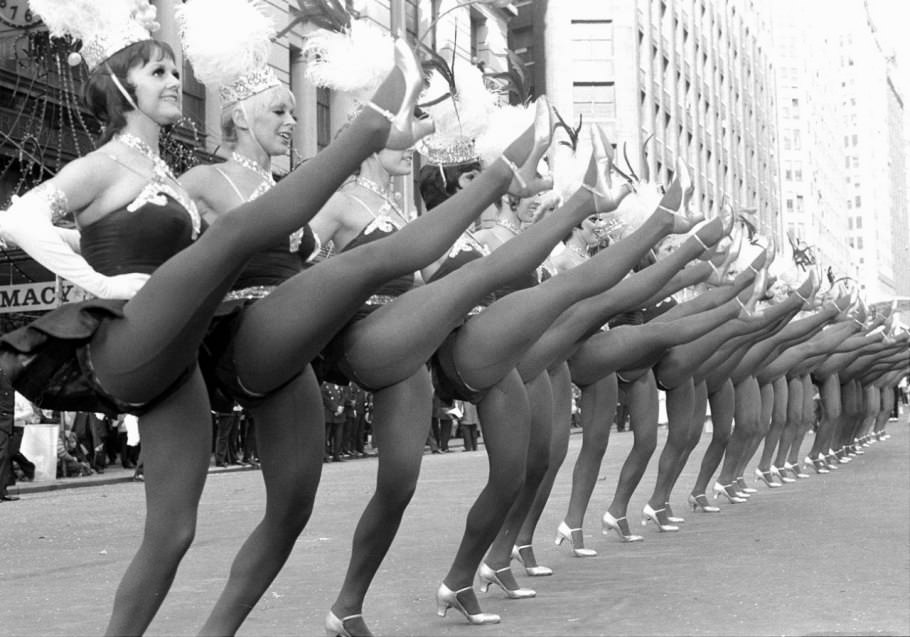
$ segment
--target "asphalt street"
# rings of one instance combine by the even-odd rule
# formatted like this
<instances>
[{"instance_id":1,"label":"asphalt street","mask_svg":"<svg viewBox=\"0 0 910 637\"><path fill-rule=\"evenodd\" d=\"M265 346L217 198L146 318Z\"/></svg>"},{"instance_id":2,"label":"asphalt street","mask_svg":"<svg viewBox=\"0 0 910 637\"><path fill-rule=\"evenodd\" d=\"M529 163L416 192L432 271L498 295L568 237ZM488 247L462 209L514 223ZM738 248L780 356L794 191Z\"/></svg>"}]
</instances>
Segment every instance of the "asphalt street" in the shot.
<instances>
[{"instance_id":1,"label":"asphalt street","mask_svg":"<svg viewBox=\"0 0 910 637\"><path fill-rule=\"evenodd\" d=\"M364 615L375 634L388 636L619 635L910 635L910 439L905 412L899 422L889 423L890 440L876 444L840 470L770 491L762 485L747 504L722 504L718 514L688 512L685 499L709 436L705 435L679 481L671 504L686 520L679 533L658 533L655 527L639 528L640 513L655 480L656 454L632 500L629 518L646 541L630 545L600 534L599 518L614 491L618 470L632 443L632 433L613 433L585 524L585 544L600 553L594 558L573 558L566 547L554 547L553 534L565 511L581 435L575 435L539 527L535 545L539 561L555 570L552 577L529 578L514 564L520 584L537 589L535 600L507 600L497 588L479 596L485 611L502 614L502 624L473 627L451 609L446 619L436 616L434 593L454 554L468 507L486 479L487 466L484 452L425 455L419 486L392 548L367 597ZM0 505L0 636L92 636L103 632L116 586L140 539L144 512L142 483L120 480L83 488L22 491L22 500ZM376 458L325 465L315 512L289 561L242 628L239 635L323 635L323 617L335 597L346 566L353 526L370 494L377 465ZM196 540L181 567L170 594L148 632L152 635L195 635L218 594L233 555L262 514L264 489L259 471L210 473L202 502Z\"/></svg>"}]
</instances>

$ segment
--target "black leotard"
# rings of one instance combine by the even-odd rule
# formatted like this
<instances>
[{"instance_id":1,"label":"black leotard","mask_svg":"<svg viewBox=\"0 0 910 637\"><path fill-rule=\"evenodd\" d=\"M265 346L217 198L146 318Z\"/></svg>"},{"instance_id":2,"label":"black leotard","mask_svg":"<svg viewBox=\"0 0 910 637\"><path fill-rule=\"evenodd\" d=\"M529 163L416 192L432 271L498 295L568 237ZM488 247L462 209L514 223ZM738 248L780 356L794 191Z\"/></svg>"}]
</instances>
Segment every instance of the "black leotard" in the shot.
<instances>
[{"instance_id":1,"label":"black leotard","mask_svg":"<svg viewBox=\"0 0 910 637\"><path fill-rule=\"evenodd\" d=\"M89 342L103 321L122 317L123 300L94 299L81 302L65 304L25 326L0 337L0 364L18 391L42 408L65 411L99 411L113 414L129 412L140 413L157 403L185 380L191 369L186 370L171 386L154 399L142 404L126 403L107 393L99 382L92 367ZM126 206L115 210L81 230L81 250L88 263L99 272L109 275L131 272L150 273L171 256L191 244L195 235L196 217L171 196L160 194L155 199L145 202L133 211Z\"/></svg>"}]
</instances>

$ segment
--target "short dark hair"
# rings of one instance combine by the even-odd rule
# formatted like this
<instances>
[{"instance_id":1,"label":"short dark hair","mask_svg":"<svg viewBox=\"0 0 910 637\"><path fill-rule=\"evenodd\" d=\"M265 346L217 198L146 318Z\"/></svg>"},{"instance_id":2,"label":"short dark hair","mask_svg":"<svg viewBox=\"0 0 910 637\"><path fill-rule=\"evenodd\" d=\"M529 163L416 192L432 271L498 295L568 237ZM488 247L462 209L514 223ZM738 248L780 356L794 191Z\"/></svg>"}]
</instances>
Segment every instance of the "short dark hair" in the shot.
<instances>
[{"instance_id":1,"label":"short dark hair","mask_svg":"<svg viewBox=\"0 0 910 637\"><path fill-rule=\"evenodd\" d=\"M104 143L109 140L126 125L125 113L134 109L116 86L111 76L112 72L126 91L135 102L136 97L134 87L127 80L127 75L130 70L143 65L154 59L160 60L165 58L176 59L172 48L165 42L149 39L131 44L115 53L92 71L86 84L83 97L86 107L105 126L99 143Z\"/></svg>"},{"instance_id":2,"label":"short dark hair","mask_svg":"<svg viewBox=\"0 0 910 637\"><path fill-rule=\"evenodd\" d=\"M481 168L480 163L476 161L452 166L424 165L420 170L418 177L419 189L427 210L429 210L442 203L457 192L459 178L464 174Z\"/></svg>"}]
</instances>

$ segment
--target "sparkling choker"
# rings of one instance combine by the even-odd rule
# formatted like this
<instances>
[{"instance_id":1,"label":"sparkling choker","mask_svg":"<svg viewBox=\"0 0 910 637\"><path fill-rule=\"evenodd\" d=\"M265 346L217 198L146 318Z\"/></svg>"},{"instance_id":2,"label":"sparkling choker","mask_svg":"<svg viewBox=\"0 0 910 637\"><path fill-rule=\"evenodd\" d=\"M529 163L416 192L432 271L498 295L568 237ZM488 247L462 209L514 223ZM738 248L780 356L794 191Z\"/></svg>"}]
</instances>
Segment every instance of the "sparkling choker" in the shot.
<instances>
[{"instance_id":1,"label":"sparkling choker","mask_svg":"<svg viewBox=\"0 0 910 637\"><path fill-rule=\"evenodd\" d=\"M403 213L394 197L388 193L387 189L383 189L380 185L371 180L358 175L354 180L355 183L379 196L386 202L380 212L381 213L387 210L393 210L402 221L407 222Z\"/></svg>"},{"instance_id":2,"label":"sparkling choker","mask_svg":"<svg viewBox=\"0 0 910 637\"><path fill-rule=\"evenodd\" d=\"M270 186L274 186L276 183L272 174L268 171L261 167L259 163L249 158L234 151L231 154L231 159L248 170L256 174L266 183Z\"/></svg>"},{"instance_id":3,"label":"sparkling choker","mask_svg":"<svg viewBox=\"0 0 910 637\"><path fill-rule=\"evenodd\" d=\"M506 229L516 236L521 233L521 227L513 221L504 221L497 219L494 224Z\"/></svg>"},{"instance_id":4,"label":"sparkling choker","mask_svg":"<svg viewBox=\"0 0 910 637\"><path fill-rule=\"evenodd\" d=\"M567 243L566 246L569 250L586 260L591 257L590 256L587 250L579 248L573 244Z\"/></svg>"},{"instance_id":5,"label":"sparkling choker","mask_svg":"<svg viewBox=\"0 0 910 637\"><path fill-rule=\"evenodd\" d=\"M139 152L148 158L153 164L155 177L160 180L169 179L176 182L177 180L168 164L145 142L137 136L130 133L119 133L113 138L117 141Z\"/></svg>"}]
</instances>

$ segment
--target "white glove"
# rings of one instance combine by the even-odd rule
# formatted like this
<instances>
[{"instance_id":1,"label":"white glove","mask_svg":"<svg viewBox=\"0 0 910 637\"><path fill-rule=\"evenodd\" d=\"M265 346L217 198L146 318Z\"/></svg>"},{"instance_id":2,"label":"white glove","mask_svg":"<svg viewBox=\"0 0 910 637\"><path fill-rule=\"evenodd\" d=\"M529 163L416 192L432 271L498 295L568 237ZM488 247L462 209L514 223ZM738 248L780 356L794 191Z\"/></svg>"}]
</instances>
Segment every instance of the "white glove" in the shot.
<instances>
[{"instance_id":1,"label":"white glove","mask_svg":"<svg viewBox=\"0 0 910 637\"><path fill-rule=\"evenodd\" d=\"M52 212L46 198L39 194L30 192L22 197L14 197L12 205L5 211L0 212L0 238L14 243L44 267L97 297L109 299L130 299L149 277L144 274L132 273L108 277L94 270L61 235L51 221Z\"/></svg>"}]
</instances>

